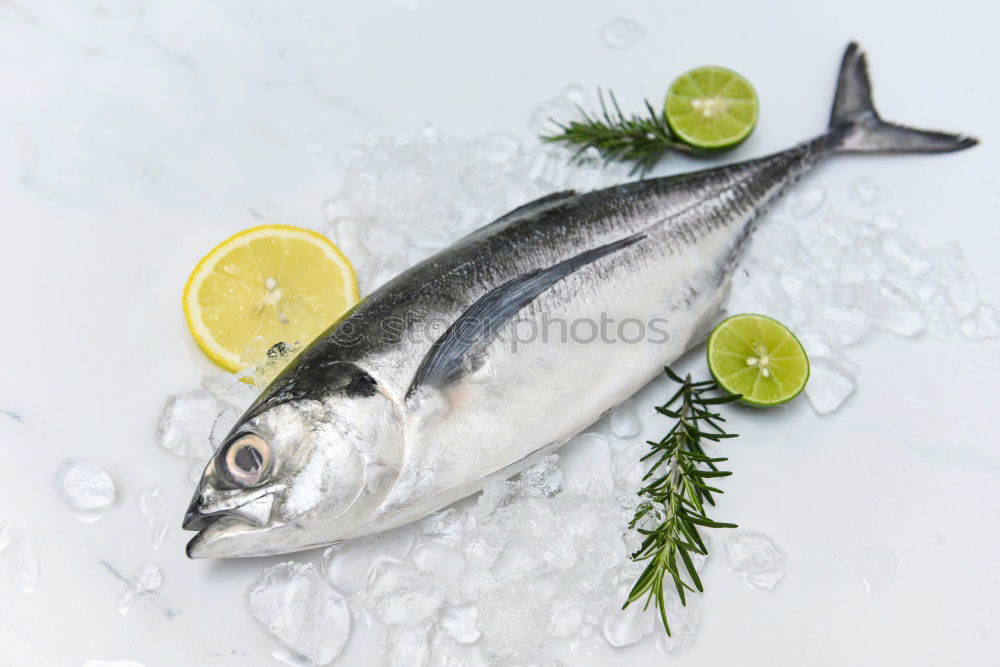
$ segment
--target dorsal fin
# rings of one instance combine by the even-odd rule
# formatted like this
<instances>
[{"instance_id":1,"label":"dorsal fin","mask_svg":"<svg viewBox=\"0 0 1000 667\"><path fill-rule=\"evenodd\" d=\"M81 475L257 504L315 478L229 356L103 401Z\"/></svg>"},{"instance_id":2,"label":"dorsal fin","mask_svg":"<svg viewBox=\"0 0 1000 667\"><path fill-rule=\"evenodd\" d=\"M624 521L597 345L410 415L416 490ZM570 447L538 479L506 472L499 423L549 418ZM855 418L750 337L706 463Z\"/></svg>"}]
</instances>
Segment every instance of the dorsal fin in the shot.
<instances>
[{"instance_id":1,"label":"dorsal fin","mask_svg":"<svg viewBox=\"0 0 1000 667\"><path fill-rule=\"evenodd\" d=\"M538 210L540 210L556 202L574 197L578 194L575 190L566 190L549 194L522 205L512 210L495 220L493 224L530 214Z\"/></svg>"},{"instance_id":2,"label":"dorsal fin","mask_svg":"<svg viewBox=\"0 0 1000 667\"><path fill-rule=\"evenodd\" d=\"M470 306L445 332L432 346L418 368L407 392L409 398L419 387L426 386L441 389L463 376L463 361L467 355L481 349L491 342L519 311L559 280L593 262L641 240L644 235L635 235L581 253L549 267L521 275L489 291Z\"/></svg>"}]
</instances>

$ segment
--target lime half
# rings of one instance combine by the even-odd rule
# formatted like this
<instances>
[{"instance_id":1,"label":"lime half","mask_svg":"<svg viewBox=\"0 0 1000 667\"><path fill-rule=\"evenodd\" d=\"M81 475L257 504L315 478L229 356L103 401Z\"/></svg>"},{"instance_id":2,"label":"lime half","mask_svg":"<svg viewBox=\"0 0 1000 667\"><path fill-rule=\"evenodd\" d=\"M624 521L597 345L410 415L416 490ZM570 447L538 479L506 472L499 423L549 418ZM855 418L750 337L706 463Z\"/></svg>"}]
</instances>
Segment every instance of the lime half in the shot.
<instances>
[{"instance_id":1,"label":"lime half","mask_svg":"<svg viewBox=\"0 0 1000 667\"><path fill-rule=\"evenodd\" d=\"M665 113L668 124L677 138L695 148L707 151L715 151L733 147L745 140L753 130L758 118L759 105L755 90L746 79L737 73L721 67L707 66L692 70L678 77L670 86L665 102Z\"/></svg>"},{"instance_id":2,"label":"lime half","mask_svg":"<svg viewBox=\"0 0 1000 667\"><path fill-rule=\"evenodd\" d=\"M708 340L707 353L709 367L719 386L732 394L742 394L741 402L757 406L773 406L789 401L804 389L810 373L808 358L800 342L783 324L769 317L753 314L740 314L726 319L714 329Z\"/></svg>"}]
</instances>

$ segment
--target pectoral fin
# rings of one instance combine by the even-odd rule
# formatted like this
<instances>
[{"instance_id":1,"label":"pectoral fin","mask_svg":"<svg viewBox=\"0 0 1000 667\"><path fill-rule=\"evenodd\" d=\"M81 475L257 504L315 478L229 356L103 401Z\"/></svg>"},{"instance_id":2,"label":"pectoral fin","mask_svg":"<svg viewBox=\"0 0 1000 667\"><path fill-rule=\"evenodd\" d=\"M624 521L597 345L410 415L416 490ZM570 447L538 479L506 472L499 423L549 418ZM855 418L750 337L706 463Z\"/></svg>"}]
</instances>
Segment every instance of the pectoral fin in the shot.
<instances>
[{"instance_id":1,"label":"pectoral fin","mask_svg":"<svg viewBox=\"0 0 1000 667\"><path fill-rule=\"evenodd\" d=\"M643 235L635 235L581 253L547 268L524 274L487 292L464 312L433 345L419 366L408 390L407 397L411 397L418 388L425 386L440 390L462 377L470 366L467 358L485 348L516 315L520 310L561 279L594 262L642 239Z\"/></svg>"}]
</instances>

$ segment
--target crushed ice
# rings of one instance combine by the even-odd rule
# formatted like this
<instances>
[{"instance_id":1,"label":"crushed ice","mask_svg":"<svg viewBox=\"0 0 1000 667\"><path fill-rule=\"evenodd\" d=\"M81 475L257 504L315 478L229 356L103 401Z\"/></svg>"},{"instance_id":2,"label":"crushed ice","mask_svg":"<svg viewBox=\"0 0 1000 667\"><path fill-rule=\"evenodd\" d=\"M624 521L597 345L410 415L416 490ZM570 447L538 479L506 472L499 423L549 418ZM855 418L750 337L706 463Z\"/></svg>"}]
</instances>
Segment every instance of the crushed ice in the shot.
<instances>
[{"instance_id":1,"label":"crushed ice","mask_svg":"<svg viewBox=\"0 0 1000 667\"><path fill-rule=\"evenodd\" d=\"M903 231L903 216L895 211L876 208L890 197L888 190L866 176L853 181L851 190L863 209L850 214L826 203L825 190L814 184L801 186L789 193L787 201L757 229L733 279L733 290L726 307L729 312L762 312L788 324L803 343L812 363L812 373L805 392L814 409L821 414L835 411L856 390L859 367L848 357L846 349L875 335L888 334L904 337L926 335L941 340L957 332L972 341L1000 337L1000 318L992 306L981 301L976 282L958 243L935 249L923 246Z\"/></svg>"}]
</instances>

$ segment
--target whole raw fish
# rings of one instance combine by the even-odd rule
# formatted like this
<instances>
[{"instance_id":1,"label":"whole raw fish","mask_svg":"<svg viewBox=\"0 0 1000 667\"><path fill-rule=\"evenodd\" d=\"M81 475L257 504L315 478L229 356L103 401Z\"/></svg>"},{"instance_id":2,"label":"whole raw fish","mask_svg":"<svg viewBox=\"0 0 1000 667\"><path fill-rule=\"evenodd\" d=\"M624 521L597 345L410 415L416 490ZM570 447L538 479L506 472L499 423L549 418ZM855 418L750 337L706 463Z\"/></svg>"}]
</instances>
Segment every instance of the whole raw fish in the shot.
<instances>
[{"instance_id":1,"label":"whole raw fish","mask_svg":"<svg viewBox=\"0 0 1000 667\"><path fill-rule=\"evenodd\" d=\"M719 309L733 267L758 217L791 185L823 159L839 153L929 153L961 150L977 143L970 137L912 129L882 121L873 107L865 57L855 43L845 52L829 127L824 134L785 151L738 164L671 177L635 182L588 193L560 192L529 203L464 238L388 282L302 351L244 414L207 465L184 520L184 528L199 531L187 546L190 557L252 556L297 551L391 528L417 519L481 489L488 479L513 475L537 457L561 445L634 392L698 341Z\"/></svg>"}]
</instances>

